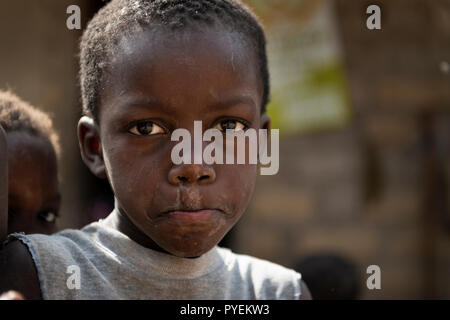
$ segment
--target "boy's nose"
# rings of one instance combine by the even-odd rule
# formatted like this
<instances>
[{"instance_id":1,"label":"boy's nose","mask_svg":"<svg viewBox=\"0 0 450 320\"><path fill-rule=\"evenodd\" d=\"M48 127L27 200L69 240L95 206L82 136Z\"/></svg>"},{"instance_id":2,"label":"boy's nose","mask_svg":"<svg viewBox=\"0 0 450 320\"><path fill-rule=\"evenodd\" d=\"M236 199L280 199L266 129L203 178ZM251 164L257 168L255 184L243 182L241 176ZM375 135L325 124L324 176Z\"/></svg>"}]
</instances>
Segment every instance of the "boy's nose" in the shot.
<instances>
[{"instance_id":1,"label":"boy's nose","mask_svg":"<svg viewBox=\"0 0 450 320\"><path fill-rule=\"evenodd\" d=\"M168 178L170 183L174 185L183 184L193 183L202 184L208 184L214 182L216 178L216 175L214 170L211 166L207 166L199 164L186 164L184 165L174 166L169 172Z\"/></svg>"}]
</instances>

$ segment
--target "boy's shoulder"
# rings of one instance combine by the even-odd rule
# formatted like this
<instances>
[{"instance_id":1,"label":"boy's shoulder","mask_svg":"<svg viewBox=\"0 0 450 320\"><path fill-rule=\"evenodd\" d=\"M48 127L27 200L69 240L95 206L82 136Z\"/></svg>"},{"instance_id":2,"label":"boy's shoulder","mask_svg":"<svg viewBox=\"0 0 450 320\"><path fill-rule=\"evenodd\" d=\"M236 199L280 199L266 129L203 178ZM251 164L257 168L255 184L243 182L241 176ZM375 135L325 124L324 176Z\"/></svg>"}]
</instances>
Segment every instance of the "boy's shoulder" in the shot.
<instances>
[{"instance_id":1,"label":"boy's shoulder","mask_svg":"<svg viewBox=\"0 0 450 320\"><path fill-rule=\"evenodd\" d=\"M299 278L302 276L294 270L264 259L249 255L236 253L231 250L227 248L219 247L219 252L226 258L225 262L229 265L233 263L235 267L239 267L239 270L243 273L247 272L251 272L256 275L261 274L261 275L270 274L272 277L274 272L276 277L285 278Z\"/></svg>"},{"instance_id":2,"label":"boy's shoulder","mask_svg":"<svg viewBox=\"0 0 450 320\"><path fill-rule=\"evenodd\" d=\"M83 229L65 229L52 235L38 234L32 234L14 233L9 235L6 242L6 246L14 242L20 242L25 245L25 246L33 257L37 250L41 250L50 254L54 257L71 255L75 252L84 250L86 246L92 246L93 241L95 238L95 234L86 232L84 227Z\"/></svg>"},{"instance_id":3,"label":"boy's shoulder","mask_svg":"<svg viewBox=\"0 0 450 320\"><path fill-rule=\"evenodd\" d=\"M266 260L248 255L235 253L226 248L219 248L219 252L223 256L228 272L230 272L234 281L241 281L241 284L246 283L252 286L258 298L267 299L301 299L306 292L302 292L303 284L300 273L296 271Z\"/></svg>"},{"instance_id":4,"label":"boy's shoulder","mask_svg":"<svg viewBox=\"0 0 450 320\"><path fill-rule=\"evenodd\" d=\"M89 266L100 257L104 255L106 248L102 248L98 238L102 236L101 228L96 228L94 223L80 229L66 229L51 235L14 233L9 235L7 240L3 245L0 256L3 264L1 271L8 271L8 275L0 282L0 290L13 289L23 293L27 299L31 296L36 299L46 299L58 297L62 299L78 299L77 290L66 290L68 278L78 269ZM24 273L28 279L21 279ZM28 283L34 284L30 290ZM96 276L87 273L86 276ZM91 270L97 270L94 266Z\"/></svg>"},{"instance_id":5,"label":"boy's shoulder","mask_svg":"<svg viewBox=\"0 0 450 320\"><path fill-rule=\"evenodd\" d=\"M57 268L59 263L64 261L64 265L67 265L71 261L76 262L75 256L83 253L87 246L92 246L92 237L82 230L71 229L67 229L51 235L39 234L34 234L14 233L9 235L7 240L4 244L4 252L16 251L19 248L30 257L35 266L36 270L39 274L41 267L44 262L51 262L50 264ZM17 249L12 250L13 247Z\"/></svg>"},{"instance_id":6,"label":"boy's shoulder","mask_svg":"<svg viewBox=\"0 0 450 320\"><path fill-rule=\"evenodd\" d=\"M26 235L22 233L14 233L8 236L7 243L17 240L25 245L33 259L39 272L39 268L40 260L52 259L55 266L62 260L66 266L72 262L77 263L81 256L86 259L91 255L95 255L97 251L105 249L99 247L100 243L99 238L104 236L103 228L99 226L99 222L94 222L80 229L65 229L56 233L51 235L39 234L30 234Z\"/></svg>"}]
</instances>

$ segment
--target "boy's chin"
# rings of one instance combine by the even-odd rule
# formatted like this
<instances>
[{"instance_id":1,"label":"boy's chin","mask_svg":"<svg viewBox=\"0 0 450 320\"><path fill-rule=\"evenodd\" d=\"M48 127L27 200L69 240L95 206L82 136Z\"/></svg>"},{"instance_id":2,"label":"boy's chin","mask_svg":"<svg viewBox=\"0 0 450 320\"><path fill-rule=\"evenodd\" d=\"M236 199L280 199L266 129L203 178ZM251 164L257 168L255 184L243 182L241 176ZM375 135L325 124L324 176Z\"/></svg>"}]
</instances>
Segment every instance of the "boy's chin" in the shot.
<instances>
[{"instance_id":1,"label":"boy's chin","mask_svg":"<svg viewBox=\"0 0 450 320\"><path fill-rule=\"evenodd\" d=\"M228 221L223 213L214 213L204 219L200 218L183 217L178 219L174 218L165 218L160 220L152 225L152 233L147 235L161 248L165 251L177 257L188 258L197 257L202 255L209 251L220 242L220 241L230 229L230 221Z\"/></svg>"}]
</instances>

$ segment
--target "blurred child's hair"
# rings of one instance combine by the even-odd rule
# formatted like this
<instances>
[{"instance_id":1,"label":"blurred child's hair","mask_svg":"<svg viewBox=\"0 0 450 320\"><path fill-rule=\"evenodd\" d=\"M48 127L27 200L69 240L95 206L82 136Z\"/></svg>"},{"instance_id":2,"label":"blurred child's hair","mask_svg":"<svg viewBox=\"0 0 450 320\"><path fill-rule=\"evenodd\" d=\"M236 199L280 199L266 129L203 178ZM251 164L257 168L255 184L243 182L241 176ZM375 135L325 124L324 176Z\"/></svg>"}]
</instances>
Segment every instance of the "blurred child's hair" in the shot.
<instances>
[{"instance_id":1,"label":"blurred child's hair","mask_svg":"<svg viewBox=\"0 0 450 320\"><path fill-rule=\"evenodd\" d=\"M269 76L267 64L265 36L263 30L256 17L244 4L237 0L113 0L98 12L89 24L82 38L80 48L80 75L83 109L83 113L92 117L97 120L98 115L99 93L105 70L111 62L114 54L122 37L136 34L142 30L154 27L162 27L168 30L184 30L189 27L200 26L216 26L227 31L234 31L244 35L245 39L255 51L263 89L261 113L265 113L269 97Z\"/></svg>"},{"instance_id":2,"label":"blurred child's hair","mask_svg":"<svg viewBox=\"0 0 450 320\"><path fill-rule=\"evenodd\" d=\"M360 289L360 277L358 268L354 262L349 258L340 254L323 252L314 254L306 257L299 262L295 268L297 271L301 272L303 279L307 284L312 296L316 300L353 300L358 298Z\"/></svg>"},{"instance_id":3,"label":"blurred child's hair","mask_svg":"<svg viewBox=\"0 0 450 320\"><path fill-rule=\"evenodd\" d=\"M52 145L57 156L59 156L60 150L58 134L55 132L51 118L45 113L27 103L14 94L8 91L0 91L0 122L6 133L13 132L26 132L33 136L41 137L48 140Z\"/></svg>"}]
</instances>

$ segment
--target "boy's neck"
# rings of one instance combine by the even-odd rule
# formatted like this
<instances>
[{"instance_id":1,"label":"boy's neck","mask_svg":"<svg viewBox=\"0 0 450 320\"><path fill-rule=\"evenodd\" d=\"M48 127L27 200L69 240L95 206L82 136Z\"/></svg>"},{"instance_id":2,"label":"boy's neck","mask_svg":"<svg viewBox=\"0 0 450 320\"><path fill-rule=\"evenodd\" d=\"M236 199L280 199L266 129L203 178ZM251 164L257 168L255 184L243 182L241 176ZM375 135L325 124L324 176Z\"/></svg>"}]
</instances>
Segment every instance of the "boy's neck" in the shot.
<instances>
[{"instance_id":1,"label":"boy's neck","mask_svg":"<svg viewBox=\"0 0 450 320\"><path fill-rule=\"evenodd\" d=\"M170 254L159 246L150 238L137 228L133 223L123 211L118 204L116 200L114 209L115 213L115 219L111 221L113 227L122 233L126 235L132 240L144 247L157 251Z\"/></svg>"}]
</instances>

